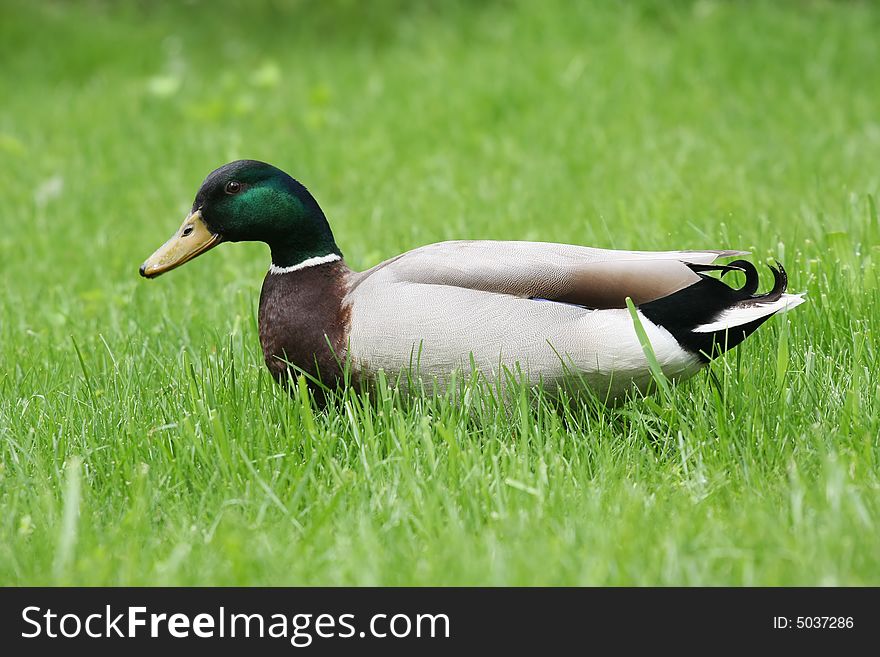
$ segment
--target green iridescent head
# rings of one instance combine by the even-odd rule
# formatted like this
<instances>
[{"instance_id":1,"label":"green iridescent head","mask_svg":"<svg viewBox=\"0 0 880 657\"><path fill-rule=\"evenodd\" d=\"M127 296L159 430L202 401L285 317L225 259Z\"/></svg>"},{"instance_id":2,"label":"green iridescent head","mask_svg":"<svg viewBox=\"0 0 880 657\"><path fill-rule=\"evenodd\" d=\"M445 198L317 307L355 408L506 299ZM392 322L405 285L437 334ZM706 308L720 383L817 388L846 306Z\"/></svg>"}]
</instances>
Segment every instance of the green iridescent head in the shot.
<instances>
[{"instance_id":1,"label":"green iridescent head","mask_svg":"<svg viewBox=\"0 0 880 657\"><path fill-rule=\"evenodd\" d=\"M308 259L333 255L341 256L325 216L317 202L304 186L283 171L267 163L251 160L237 160L217 169L207 176L197 193L191 212L175 235L152 255L140 268L140 273L147 277L155 277L188 261L224 241L259 241L267 243L271 249L273 266L284 268L296 265Z\"/></svg>"}]
</instances>

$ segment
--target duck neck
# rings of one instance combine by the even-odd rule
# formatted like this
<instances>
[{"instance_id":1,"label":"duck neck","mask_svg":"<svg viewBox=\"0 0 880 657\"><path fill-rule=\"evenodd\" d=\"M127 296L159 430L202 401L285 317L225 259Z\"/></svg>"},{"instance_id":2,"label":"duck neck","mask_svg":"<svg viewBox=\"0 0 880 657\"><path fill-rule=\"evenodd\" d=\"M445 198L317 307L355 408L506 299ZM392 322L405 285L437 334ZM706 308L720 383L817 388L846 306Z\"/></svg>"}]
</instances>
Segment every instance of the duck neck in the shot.
<instances>
[{"instance_id":1,"label":"duck neck","mask_svg":"<svg viewBox=\"0 0 880 657\"><path fill-rule=\"evenodd\" d=\"M342 254L336 243L328 222L323 214L318 209L305 221L298 222L296 230L274 235L271 240L267 240L271 251L272 269L283 272L294 271L312 266L341 260Z\"/></svg>"}]
</instances>

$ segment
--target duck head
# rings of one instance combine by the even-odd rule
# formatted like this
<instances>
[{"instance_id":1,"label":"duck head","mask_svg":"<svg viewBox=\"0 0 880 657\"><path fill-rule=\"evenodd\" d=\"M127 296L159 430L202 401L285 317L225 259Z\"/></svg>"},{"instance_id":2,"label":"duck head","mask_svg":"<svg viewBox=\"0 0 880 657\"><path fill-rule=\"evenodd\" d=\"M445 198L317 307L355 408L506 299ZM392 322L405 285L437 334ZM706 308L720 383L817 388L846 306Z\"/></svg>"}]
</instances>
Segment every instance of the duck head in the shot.
<instances>
[{"instance_id":1,"label":"duck head","mask_svg":"<svg viewBox=\"0 0 880 657\"><path fill-rule=\"evenodd\" d=\"M304 186L283 171L269 164L253 160L238 160L218 168L207 176L197 193L191 211L175 234L142 264L139 271L143 277L153 278L173 269L206 252L222 242L259 241L267 243L271 250L273 266L277 268L293 267L312 258L333 257L337 260L341 255L324 214L317 202Z\"/></svg>"}]
</instances>

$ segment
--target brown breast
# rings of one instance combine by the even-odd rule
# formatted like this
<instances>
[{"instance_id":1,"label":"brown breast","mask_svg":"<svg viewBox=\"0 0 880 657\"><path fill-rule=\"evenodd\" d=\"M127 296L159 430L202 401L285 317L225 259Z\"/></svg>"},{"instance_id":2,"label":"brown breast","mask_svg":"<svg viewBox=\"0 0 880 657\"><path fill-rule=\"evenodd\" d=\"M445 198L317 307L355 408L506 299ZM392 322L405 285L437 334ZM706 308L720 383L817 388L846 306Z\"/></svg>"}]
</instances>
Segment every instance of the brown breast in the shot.
<instances>
[{"instance_id":1,"label":"brown breast","mask_svg":"<svg viewBox=\"0 0 880 657\"><path fill-rule=\"evenodd\" d=\"M268 273L262 287L259 312L259 332L266 365L279 382L285 384L290 380L289 371L295 381L300 369L332 388L341 380L345 360L350 321L350 308L343 303L347 288L346 277L350 270L341 260L292 272L279 274ZM323 403L323 396L318 385L308 382L318 401Z\"/></svg>"}]
</instances>

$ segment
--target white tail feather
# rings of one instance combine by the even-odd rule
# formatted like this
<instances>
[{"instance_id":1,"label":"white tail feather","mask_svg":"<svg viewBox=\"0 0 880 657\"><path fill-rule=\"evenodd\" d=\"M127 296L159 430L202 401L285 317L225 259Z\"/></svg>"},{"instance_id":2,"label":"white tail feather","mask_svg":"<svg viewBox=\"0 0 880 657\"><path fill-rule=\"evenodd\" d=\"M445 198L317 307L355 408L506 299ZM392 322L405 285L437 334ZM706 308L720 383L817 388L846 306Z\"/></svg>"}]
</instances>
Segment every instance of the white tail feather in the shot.
<instances>
[{"instance_id":1,"label":"white tail feather","mask_svg":"<svg viewBox=\"0 0 880 657\"><path fill-rule=\"evenodd\" d=\"M706 333L725 330L752 322L775 313L788 311L804 302L803 294L784 294L775 301L767 303L758 302L748 305L736 305L724 311L710 323L698 326L692 330L698 333Z\"/></svg>"}]
</instances>

